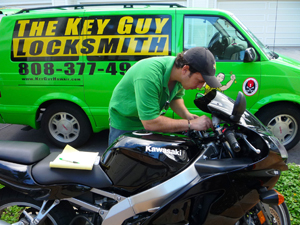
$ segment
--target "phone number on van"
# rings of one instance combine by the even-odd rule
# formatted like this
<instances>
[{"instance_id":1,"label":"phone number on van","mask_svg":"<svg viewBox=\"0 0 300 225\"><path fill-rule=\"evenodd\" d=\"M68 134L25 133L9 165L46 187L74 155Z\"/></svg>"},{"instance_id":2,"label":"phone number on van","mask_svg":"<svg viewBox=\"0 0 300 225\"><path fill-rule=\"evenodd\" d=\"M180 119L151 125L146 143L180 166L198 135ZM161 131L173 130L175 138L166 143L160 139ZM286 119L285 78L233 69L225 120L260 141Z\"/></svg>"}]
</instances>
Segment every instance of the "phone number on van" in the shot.
<instances>
[{"instance_id":1,"label":"phone number on van","mask_svg":"<svg viewBox=\"0 0 300 225\"><path fill-rule=\"evenodd\" d=\"M82 75L84 74L93 75L98 72L103 72L108 73L112 75L117 75L118 73L121 75L125 75L125 72L131 67L131 63L125 62L120 63L117 67L117 63L109 63L105 69L101 68L97 68L97 67L96 63L72 63L68 62L63 64L63 68L55 68L55 65L52 63L34 63L30 64L26 63L19 63L19 74L22 75L27 75L31 74L34 75L39 75L43 74L48 75L53 75L57 72L62 72L66 75Z\"/></svg>"}]
</instances>

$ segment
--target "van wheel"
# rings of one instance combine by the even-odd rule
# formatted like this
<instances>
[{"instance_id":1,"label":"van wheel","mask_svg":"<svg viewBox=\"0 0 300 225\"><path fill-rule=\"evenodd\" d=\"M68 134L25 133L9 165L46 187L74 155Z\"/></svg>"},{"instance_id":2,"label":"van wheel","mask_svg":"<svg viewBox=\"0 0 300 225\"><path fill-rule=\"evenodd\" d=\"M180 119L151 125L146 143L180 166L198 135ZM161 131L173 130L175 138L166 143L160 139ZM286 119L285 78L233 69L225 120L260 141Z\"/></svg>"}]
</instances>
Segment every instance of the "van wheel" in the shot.
<instances>
[{"instance_id":1,"label":"van wheel","mask_svg":"<svg viewBox=\"0 0 300 225\"><path fill-rule=\"evenodd\" d=\"M64 147L68 144L74 147L78 147L82 145L90 138L92 131L91 127L90 122L86 115L81 108L75 105L68 103L56 103L48 106L42 118L41 124L42 128L46 133L49 139L56 145L60 147Z\"/></svg>"},{"instance_id":2,"label":"van wheel","mask_svg":"<svg viewBox=\"0 0 300 225\"><path fill-rule=\"evenodd\" d=\"M290 104L280 104L276 105L273 105L264 109L264 110L258 112L256 116L260 119L263 124L267 126L270 131L280 140L287 150L291 149L299 142L300 134L300 113L298 108Z\"/></svg>"}]
</instances>

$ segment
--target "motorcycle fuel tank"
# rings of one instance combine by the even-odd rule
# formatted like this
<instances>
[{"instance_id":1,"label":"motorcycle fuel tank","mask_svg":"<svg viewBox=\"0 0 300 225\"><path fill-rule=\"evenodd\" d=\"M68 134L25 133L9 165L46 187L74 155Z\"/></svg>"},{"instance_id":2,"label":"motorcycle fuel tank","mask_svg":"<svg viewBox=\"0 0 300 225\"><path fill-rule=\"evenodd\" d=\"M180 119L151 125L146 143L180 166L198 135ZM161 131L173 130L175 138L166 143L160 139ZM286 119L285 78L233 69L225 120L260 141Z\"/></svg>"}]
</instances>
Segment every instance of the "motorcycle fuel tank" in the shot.
<instances>
[{"instance_id":1,"label":"motorcycle fuel tank","mask_svg":"<svg viewBox=\"0 0 300 225\"><path fill-rule=\"evenodd\" d=\"M148 189L159 184L165 180L179 173L187 164L189 160L188 153L187 151L196 148L195 144L187 136L172 134L153 133L141 131L135 131L123 135L102 155L101 166L113 182L115 188L119 188L131 194Z\"/></svg>"}]
</instances>

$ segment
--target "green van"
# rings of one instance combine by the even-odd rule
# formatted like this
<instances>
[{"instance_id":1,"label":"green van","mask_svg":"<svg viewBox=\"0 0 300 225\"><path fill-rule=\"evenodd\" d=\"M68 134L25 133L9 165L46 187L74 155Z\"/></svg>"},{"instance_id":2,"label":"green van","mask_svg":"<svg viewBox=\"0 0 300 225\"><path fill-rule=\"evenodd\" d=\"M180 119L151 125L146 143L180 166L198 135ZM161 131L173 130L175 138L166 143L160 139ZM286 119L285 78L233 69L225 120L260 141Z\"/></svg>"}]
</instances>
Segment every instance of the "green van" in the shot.
<instances>
[{"instance_id":1,"label":"green van","mask_svg":"<svg viewBox=\"0 0 300 225\"><path fill-rule=\"evenodd\" d=\"M58 6L22 10L14 14L2 17L0 24L0 123L6 123L27 125L35 129L42 128L49 138L59 146L69 145L76 146L84 144L93 132L98 132L109 127L108 106L113 89L127 71L136 61L148 57L168 55L174 55L195 46L207 47L214 55L217 62L217 70L216 75L223 85L217 89L232 98L236 97L238 91L243 91L246 97L248 109L258 117L283 143L288 150L298 143L300 135L300 93L298 89L300 85L300 62L271 51L267 48L232 14L222 10L186 8L176 4L95 4L93 5ZM188 90L184 98L186 105L192 113L199 113L193 103L196 92L207 93L211 88L206 85L200 90ZM170 109L166 115L172 117L177 117Z\"/></svg>"}]
</instances>

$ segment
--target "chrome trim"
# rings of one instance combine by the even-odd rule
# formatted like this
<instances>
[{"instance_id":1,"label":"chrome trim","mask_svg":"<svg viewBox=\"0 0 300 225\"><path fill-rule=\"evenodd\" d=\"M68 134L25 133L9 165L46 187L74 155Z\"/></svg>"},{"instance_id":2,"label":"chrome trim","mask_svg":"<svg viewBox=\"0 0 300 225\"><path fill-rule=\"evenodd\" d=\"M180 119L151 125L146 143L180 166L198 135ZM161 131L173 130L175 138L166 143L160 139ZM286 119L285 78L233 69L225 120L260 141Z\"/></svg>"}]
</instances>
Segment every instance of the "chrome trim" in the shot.
<instances>
[{"instance_id":1,"label":"chrome trim","mask_svg":"<svg viewBox=\"0 0 300 225\"><path fill-rule=\"evenodd\" d=\"M161 208L159 207L154 207L156 208L148 209L148 212L153 213L159 210Z\"/></svg>"},{"instance_id":2,"label":"chrome trim","mask_svg":"<svg viewBox=\"0 0 300 225\"><path fill-rule=\"evenodd\" d=\"M109 225L113 224L116 225L120 225L127 219L139 213L148 211L156 208L161 207L165 200L190 183L197 178L199 178L199 175L195 168L194 163L192 163L189 167L177 175L161 184L143 192L127 198L112 207L108 212L105 218L102 223L104 225Z\"/></svg>"},{"instance_id":3,"label":"chrome trim","mask_svg":"<svg viewBox=\"0 0 300 225\"><path fill-rule=\"evenodd\" d=\"M87 209L96 213L99 213L100 215L100 211L106 211L104 210L103 210L99 207L93 205L77 199L73 198L66 198L62 200L66 200L72 203L83 207ZM107 211L106 212L107 214Z\"/></svg>"},{"instance_id":4,"label":"chrome trim","mask_svg":"<svg viewBox=\"0 0 300 225\"><path fill-rule=\"evenodd\" d=\"M144 131L146 132L137 131L133 131L132 134L139 136L151 135L154 133L150 132L148 132Z\"/></svg>"},{"instance_id":5,"label":"chrome trim","mask_svg":"<svg viewBox=\"0 0 300 225\"><path fill-rule=\"evenodd\" d=\"M50 211L51 210L57 205L60 203L60 200L56 199L52 204L47 210L45 208L48 201L49 200L44 200L42 204L41 209L39 211L37 216L32 220L33 224L39 224L39 222L44 220L44 219ZM28 214L29 217L26 218L33 218Z\"/></svg>"},{"instance_id":6,"label":"chrome trim","mask_svg":"<svg viewBox=\"0 0 300 225\"><path fill-rule=\"evenodd\" d=\"M135 212L134 212L132 207L128 198L124 200L113 206L108 212L105 216L103 216L101 215L103 219L102 225L120 225L128 218L135 216Z\"/></svg>"},{"instance_id":7,"label":"chrome trim","mask_svg":"<svg viewBox=\"0 0 300 225\"><path fill-rule=\"evenodd\" d=\"M192 182L195 178L199 176L197 172L193 163L190 167L183 171L179 174L163 183L150 189L143 192L135 195L129 198L131 202L133 209L136 214L147 211L149 209L153 208L160 207L164 200L172 195L185 186Z\"/></svg>"}]
</instances>

